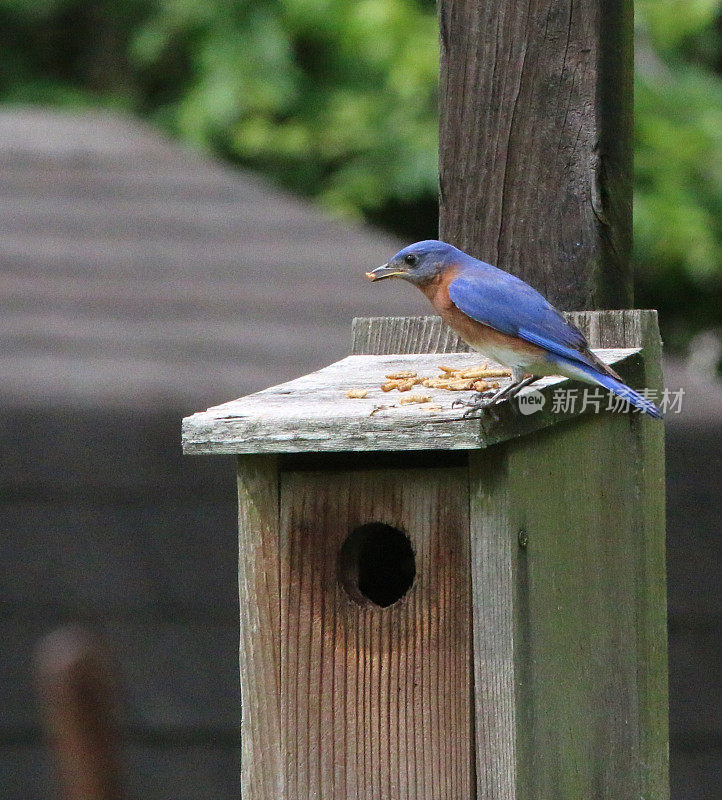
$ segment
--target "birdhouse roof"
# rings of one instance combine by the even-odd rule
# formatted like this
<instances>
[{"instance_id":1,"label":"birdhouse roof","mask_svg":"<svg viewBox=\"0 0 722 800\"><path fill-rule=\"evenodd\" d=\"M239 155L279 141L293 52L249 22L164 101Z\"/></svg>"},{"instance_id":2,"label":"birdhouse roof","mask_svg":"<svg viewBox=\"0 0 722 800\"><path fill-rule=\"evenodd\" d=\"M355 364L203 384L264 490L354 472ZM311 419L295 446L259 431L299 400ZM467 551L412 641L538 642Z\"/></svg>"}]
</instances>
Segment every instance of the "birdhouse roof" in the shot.
<instances>
[{"instance_id":1,"label":"birdhouse roof","mask_svg":"<svg viewBox=\"0 0 722 800\"><path fill-rule=\"evenodd\" d=\"M521 393L540 392L544 399L543 408L522 414L516 401L505 401L476 418L464 419L463 408L452 408L454 400L472 398L474 390L451 390L437 385L442 368L473 372L482 360L477 353L438 354L352 355L318 371L190 416L183 423L183 447L187 454L294 453L312 452L476 449L537 430L580 413L581 400L571 408L554 407L554 392L563 387L573 388L577 385L561 377L545 377ZM642 364L639 348L596 350L597 355L631 381ZM405 380L390 376L409 375L422 382L402 391L387 384ZM508 377L490 376L486 380L490 383L510 381ZM487 370L499 369L499 365L487 361Z\"/></svg>"}]
</instances>

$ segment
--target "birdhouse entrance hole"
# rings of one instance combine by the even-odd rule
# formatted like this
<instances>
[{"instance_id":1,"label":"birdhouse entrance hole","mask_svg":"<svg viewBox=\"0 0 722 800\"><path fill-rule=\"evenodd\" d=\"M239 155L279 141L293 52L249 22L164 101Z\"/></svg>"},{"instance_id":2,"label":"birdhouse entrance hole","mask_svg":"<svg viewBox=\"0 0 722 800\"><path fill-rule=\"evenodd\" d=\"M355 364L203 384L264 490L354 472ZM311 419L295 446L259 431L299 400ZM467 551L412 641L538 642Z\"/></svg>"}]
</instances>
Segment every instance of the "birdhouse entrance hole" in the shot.
<instances>
[{"instance_id":1,"label":"birdhouse entrance hole","mask_svg":"<svg viewBox=\"0 0 722 800\"><path fill-rule=\"evenodd\" d=\"M412 586L416 573L415 557L410 541L402 531L389 525L377 522L363 525L354 529L344 541L339 554L339 579L347 594L356 602L362 604L370 603L383 608L389 607L403 597Z\"/></svg>"}]
</instances>

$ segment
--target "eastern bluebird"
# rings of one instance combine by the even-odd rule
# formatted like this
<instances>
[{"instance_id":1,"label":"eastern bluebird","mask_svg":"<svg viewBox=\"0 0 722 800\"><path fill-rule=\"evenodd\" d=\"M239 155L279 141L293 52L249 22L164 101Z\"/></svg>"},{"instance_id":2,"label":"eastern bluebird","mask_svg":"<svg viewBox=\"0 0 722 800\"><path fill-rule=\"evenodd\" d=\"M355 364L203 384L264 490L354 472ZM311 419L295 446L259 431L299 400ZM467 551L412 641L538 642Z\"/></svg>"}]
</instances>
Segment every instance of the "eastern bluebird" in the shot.
<instances>
[{"instance_id":1,"label":"eastern bluebird","mask_svg":"<svg viewBox=\"0 0 722 800\"><path fill-rule=\"evenodd\" d=\"M594 355L582 333L570 323L538 292L519 278L473 257L446 243L434 239L413 244L401 250L386 264L366 274L372 281L397 276L416 285L428 297L438 314L470 346L512 370L512 383L487 400L467 404L472 412L514 395L522 388L541 376L560 375L604 387L652 417L662 418L662 412L651 402L624 384L618 374Z\"/></svg>"}]
</instances>

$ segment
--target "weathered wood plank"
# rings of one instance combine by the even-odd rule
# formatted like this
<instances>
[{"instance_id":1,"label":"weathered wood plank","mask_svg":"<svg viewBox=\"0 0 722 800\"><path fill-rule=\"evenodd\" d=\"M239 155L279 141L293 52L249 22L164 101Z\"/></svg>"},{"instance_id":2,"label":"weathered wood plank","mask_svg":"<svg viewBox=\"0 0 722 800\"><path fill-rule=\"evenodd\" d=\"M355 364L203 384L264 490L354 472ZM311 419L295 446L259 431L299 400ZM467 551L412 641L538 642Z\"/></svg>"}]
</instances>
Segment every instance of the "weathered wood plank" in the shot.
<instances>
[{"instance_id":1,"label":"weathered wood plank","mask_svg":"<svg viewBox=\"0 0 722 800\"><path fill-rule=\"evenodd\" d=\"M600 798L663 800L668 794L664 535L663 426L643 418L607 414L589 416L470 455L470 484L474 613L476 721L480 797L530 800ZM659 336L654 313L626 311L586 316L592 341L642 346L648 370L642 384L660 390ZM512 576L513 597L503 576Z\"/></svg>"},{"instance_id":2,"label":"weathered wood plank","mask_svg":"<svg viewBox=\"0 0 722 800\"><path fill-rule=\"evenodd\" d=\"M421 317L363 317L353 319L351 355L368 354L407 354L472 352L470 348L437 316L425 316Z\"/></svg>"},{"instance_id":3,"label":"weathered wood plank","mask_svg":"<svg viewBox=\"0 0 722 800\"><path fill-rule=\"evenodd\" d=\"M618 347L643 347L649 363L647 368L656 375L656 384L649 384L651 388L661 388L661 340L658 327L656 310L628 309L610 311L582 311L568 312L565 316L583 332L591 346L595 348Z\"/></svg>"},{"instance_id":4,"label":"weathered wood plank","mask_svg":"<svg viewBox=\"0 0 722 800\"><path fill-rule=\"evenodd\" d=\"M442 0L441 6L440 237L527 280L560 308L618 308L632 304L631 246L633 0L562 2L558 0L532 0L528 3L477 3Z\"/></svg>"},{"instance_id":5,"label":"weathered wood plank","mask_svg":"<svg viewBox=\"0 0 722 800\"><path fill-rule=\"evenodd\" d=\"M241 695L241 789L243 800L265 800L284 797L283 762L281 746L280 628L279 543L279 493L277 464L272 457L245 457L238 460L239 530L240 675Z\"/></svg>"},{"instance_id":6,"label":"weathered wood plank","mask_svg":"<svg viewBox=\"0 0 722 800\"><path fill-rule=\"evenodd\" d=\"M643 548L638 566L636 604L640 623L637 630L641 744L642 753L641 796L650 798L665 797L668 793L668 739L667 627L665 527L665 473L664 426L650 425L648 420L635 420L633 456L637 467L634 477L637 486L639 507L638 536ZM642 347L645 356L641 384L659 392L663 387L662 364L662 345L657 322L657 312L652 310L626 310L571 315L595 346L603 347L611 341L631 347Z\"/></svg>"},{"instance_id":7,"label":"weathered wood plank","mask_svg":"<svg viewBox=\"0 0 722 800\"><path fill-rule=\"evenodd\" d=\"M513 570L516 541L506 519L510 502L506 456L506 450L500 446L469 457L471 567L473 600L474 686L477 796L486 800L517 800L516 786L517 772L517 726L514 659L514 627L516 595Z\"/></svg>"},{"instance_id":8,"label":"weathered wood plank","mask_svg":"<svg viewBox=\"0 0 722 800\"><path fill-rule=\"evenodd\" d=\"M553 797L628 800L646 796L642 790L644 696L638 678L637 638L644 623L636 617L643 543L639 539L636 474L641 467L630 450L630 420L619 415L589 417L509 445L508 466L510 507L506 534L511 537L523 531L529 546L518 551L514 572L516 585L515 654L517 696L518 796L538 800Z\"/></svg>"},{"instance_id":9,"label":"weathered wood plank","mask_svg":"<svg viewBox=\"0 0 722 800\"><path fill-rule=\"evenodd\" d=\"M316 797L328 800L377 800L456 800L473 796L471 697L470 589L467 470L449 469L343 472L291 472L283 475L281 499L282 725L287 784L278 796L291 800ZM339 583L339 550L351 530L370 522L382 522L406 533L414 550L416 574L412 587L397 603L384 608L351 600Z\"/></svg>"},{"instance_id":10,"label":"weathered wood plank","mask_svg":"<svg viewBox=\"0 0 722 800\"><path fill-rule=\"evenodd\" d=\"M637 581L638 649L638 675L640 696L644 699L640 705L640 720L643 737L641 745L643 767L641 776L642 796L664 798L669 796L669 770L667 606L666 562L665 463L665 434L663 426L649 425L650 420L637 420L637 477L639 489L640 538L644 545ZM657 312L639 312L633 325L625 314L625 341L632 341L634 336L641 342L645 356L643 384L658 391L663 389L662 358L662 343L657 323Z\"/></svg>"},{"instance_id":11,"label":"weathered wood plank","mask_svg":"<svg viewBox=\"0 0 722 800\"><path fill-rule=\"evenodd\" d=\"M430 315L422 317L362 317L353 319L351 354L389 354L470 352L470 348L437 316ZM660 345L658 330L647 342L645 335L657 327L657 312L653 310L630 309L610 311L579 311L565 312L564 316L582 331L592 348L643 347L646 343L653 356Z\"/></svg>"},{"instance_id":12,"label":"weathered wood plank","mask_svg":"<svg viewBox=\"0 0 722 800\"><path fill-rule=\"evenodd\" d=\"M438 365L472 366L481 363L479 354L457 353L451 359L432 355L350 356L317 372L186 418L183 425L183 443L185 453L302 452L413 449L474 449L525 434L572 417L576 411L555 409L550 399L555 390L571 383L561 378L543 378L527 390L540 392L545 398L544 409L530 415L520 415L508 401L499 405L495 416L486 413L482 419L463 419L462 410L451 408L454 398L471 396L472 392L455 392L418 386L412 393L421 393L431 398L429 403L401 405L402 393L384 393L381 388L387 374L408 370L430 377L438 375ZM638 349L597 350L599 357L611 364L635 386L640 365ZM348 389L368 390L368 395L361 399L349 399L345 394Z\"/></svg>"}]
</instances>

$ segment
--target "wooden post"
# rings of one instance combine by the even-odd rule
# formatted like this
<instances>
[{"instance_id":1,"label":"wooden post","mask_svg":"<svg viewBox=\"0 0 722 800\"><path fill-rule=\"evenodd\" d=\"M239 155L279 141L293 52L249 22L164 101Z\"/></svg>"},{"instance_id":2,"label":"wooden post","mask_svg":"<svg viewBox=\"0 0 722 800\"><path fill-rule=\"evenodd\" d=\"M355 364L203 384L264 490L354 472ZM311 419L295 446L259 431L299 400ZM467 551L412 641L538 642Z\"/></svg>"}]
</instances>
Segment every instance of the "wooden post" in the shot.
<instances>
[{"instance_id":1,"label":"wooden post","mask_svg":"<svg viewBox=\"0 0 722 800\"><path fill-rule=\"evenodd\" d=\"M116 700L117 686L104 647L91 632L77 626L65 626L50 633L41 640L36 650L36 675L40 694L44 704L46 726L58 773L59 794L65 800L118 800L125 795L121 787Z\"/></svg>"},{"instance_id":2,"label":"wooden post","mask_svg":"<svg viewBox=\"0 0 722 800\"><path fill-rule=\"evenodd\" d=\"M527 2L440 0L442 73L440 111L440 237L528 281L562 310L631 307L633 291L629 256L631 248L633 52L633 0L531 0Z\"/></svg>"},{"instance_id":3,"label":"wooden post","mask_svg":"<svg viewBox=\"0 0 722 800\"><path fill-rule=\"evenodd\" d=\"M449 392L431 387L432 404L404 405L379 389L386 374L404 369L431 375L443 361L469 365L478 361L436 318L356 320L352 356L319 372L192 416L184 421L184 449L190 453L239 453L239 457L243 800L342 800L482 798L486 800L663 800L667 797L663 425L637 414L539 412L525 417L507 403L482 420L462 420ZM660 344L654 311L580 312L573 319L589 336L598 353L634 386L660 390ZM571 382L551 378L538 385L545 398ZM403 577L398 592L377 594L378 584ZM361 388L364 398L346 398L347 388Z\"/></svg>"},{"instance_id":4,"label":"wooden post","mask_svg":"<svg viewBox=\"0 0 722 800\"><path fill-rule=\"evenodd\" d=\"M241 728L242 752L241 789L243 800L283 797L283 767L280 720L281 698L280 671L280 600L278 540L279 532L278 506L279 496L277 459L272 456L245 456L238 461L239 544L240 665L242 720Z\"/></svg>"}]
</instances>

